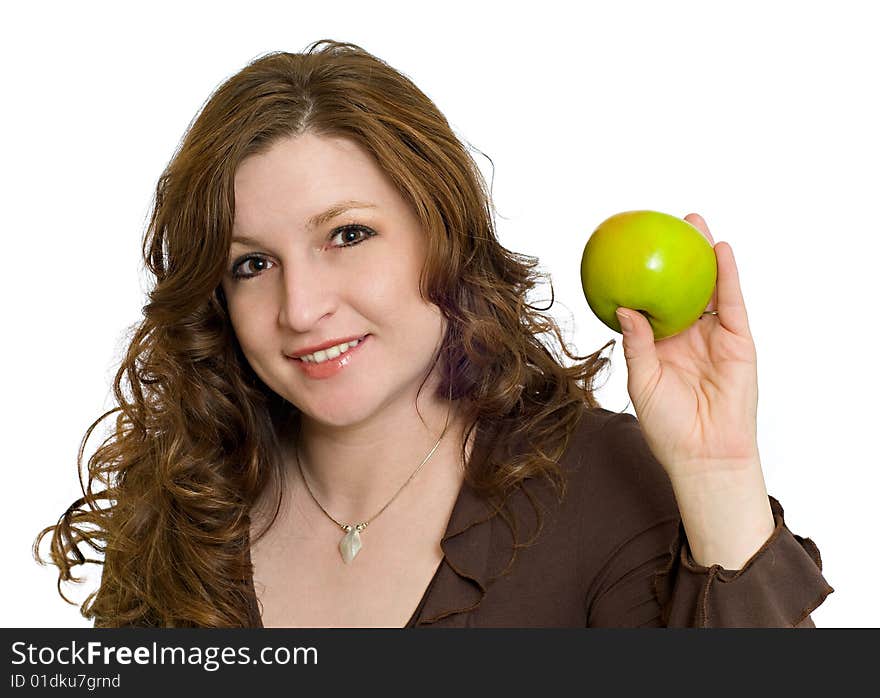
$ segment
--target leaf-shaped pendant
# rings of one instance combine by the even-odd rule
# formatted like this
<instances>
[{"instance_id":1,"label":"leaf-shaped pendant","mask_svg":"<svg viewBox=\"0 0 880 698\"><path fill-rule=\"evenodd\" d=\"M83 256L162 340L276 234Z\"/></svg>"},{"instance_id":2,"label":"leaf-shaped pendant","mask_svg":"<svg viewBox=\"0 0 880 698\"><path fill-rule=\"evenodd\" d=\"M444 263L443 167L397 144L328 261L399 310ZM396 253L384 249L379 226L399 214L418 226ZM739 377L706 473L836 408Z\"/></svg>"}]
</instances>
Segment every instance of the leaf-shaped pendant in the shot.
<instances>
[{"instance_id":1,"label":"leaf-shaped pendant","mask_svg":"<svg viewBox=\"0 0 880 698\"><path fill-rule=\"evenodd\" d=\"M346 564L351 562L359 552L362 546L358 527L348 526L348 530L340 542L339 549L343 559Z\"/></svg>"}]
</instances>

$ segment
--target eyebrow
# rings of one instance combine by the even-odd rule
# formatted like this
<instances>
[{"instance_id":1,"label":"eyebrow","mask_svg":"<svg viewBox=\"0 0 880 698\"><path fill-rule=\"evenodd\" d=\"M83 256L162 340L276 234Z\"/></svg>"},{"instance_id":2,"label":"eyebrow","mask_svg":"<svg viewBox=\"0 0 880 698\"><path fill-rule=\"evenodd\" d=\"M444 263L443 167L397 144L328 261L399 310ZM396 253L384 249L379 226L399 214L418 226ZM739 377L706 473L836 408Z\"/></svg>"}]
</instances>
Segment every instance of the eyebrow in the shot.
<instances>
[{"instance_id":1,"label":"eyebrow","mask_svg":"<svg viewBox=\"0 0 880 698\"><path fill-rule=\"evenodd\" d=\"M307 222L308 229L313 229L320 226L350 210L358 208L376 208L375 204L353 200L344 200L335 203L323 212L311 217ZM233 243L237 242L243 244L262 245L262 242L252 237L241 235L237 235L232 238Z\"/></svg>"}]
</instances>

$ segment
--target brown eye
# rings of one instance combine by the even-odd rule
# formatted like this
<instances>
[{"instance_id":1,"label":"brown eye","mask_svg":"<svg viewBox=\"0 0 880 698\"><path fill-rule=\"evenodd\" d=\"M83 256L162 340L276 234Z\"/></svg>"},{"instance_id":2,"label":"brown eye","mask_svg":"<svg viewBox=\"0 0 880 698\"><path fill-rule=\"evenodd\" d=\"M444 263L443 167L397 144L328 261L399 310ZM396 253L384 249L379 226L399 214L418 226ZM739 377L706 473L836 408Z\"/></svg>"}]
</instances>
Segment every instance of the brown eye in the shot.
<instances>
[{"instance_id":1,"label":"brown eye","mask_svg":"<svg viewBox=\"0 0 880 698\"><path fill-rule=\"evenodd\" d=\"M339 247L350 247L359 244L375 234L375 232L370 229L360 225L353 224L336 229L330 236L331 240L339 236L343 242Z\"/></svg>"},{"instance_id":2,"label":"brown eye","mask_svg":"<svg viewBox=\"0 0 880 698\"><path fill-rule=\"evenodd\" d=\"M265 270L267 264L271 264L270 260L257 256L248 256L236 262L231 271L234 279L241 280L252 278ZM254 267L251 272L241 272L250 264Z\"/></svg>"}]
</instances>

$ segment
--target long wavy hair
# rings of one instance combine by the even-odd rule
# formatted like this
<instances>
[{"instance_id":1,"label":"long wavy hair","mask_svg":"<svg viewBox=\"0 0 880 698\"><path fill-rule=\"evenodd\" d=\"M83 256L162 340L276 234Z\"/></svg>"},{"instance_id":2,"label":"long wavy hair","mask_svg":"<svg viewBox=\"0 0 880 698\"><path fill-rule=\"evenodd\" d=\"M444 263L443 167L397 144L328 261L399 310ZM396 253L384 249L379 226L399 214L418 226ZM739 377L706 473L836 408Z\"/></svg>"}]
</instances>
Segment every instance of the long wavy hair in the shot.
<instances>
[{"instance_id":1,"label":"long wavy hair","mask_svg":"<svg viewBox=\"0 0 880 698\"><path fill-rule=\"evenodd\" d=\"M441 375L438 395L456 401L468 424L461 454L467 462L466 481L500 510L508 495L528 477L547 476L562 498L566 482L558 463L584 407L597 407L592 382L610 360L600 355L615 339L587 357L572 353L553 318L540 309L527 303L527 295L546 274L536 272L537 259L507 251L496 238L491 197L477 165L434 103L405 76L359 46L325 39L312 43L304 53L274 52L258 57L218 87L202 107L158 181L141 253L155 280L112 385L117 406L98 417L83 435L77 462L83 496L72 503L56 523L41 530L33 544L33 555L43 565L39 543L51 532L50 561L59 567L58 590L63 599L62 581L82 582L71 573L76 566L93 563L103 566L100 585L79 608L96 626L245 627L255 624L248 596L251 507L282 474L278 434L297 414L296 408L269 389L250 368L233 333L220 283L228 257L234 213L234 175L243 158L267 151L277 140L306 133L350 138L371 152L418 215L430 244L418 288L447 318L447 330L433 365ZM88 461L86 482L81 475L84 447L98 423L116 413L115 427ZM570 367L541 338L551 333L573 363ZM476 428L472 457L465 459L465 443ZM80 543L103 555L103 559L86 558Z\"/></svg>"}]
</instances>

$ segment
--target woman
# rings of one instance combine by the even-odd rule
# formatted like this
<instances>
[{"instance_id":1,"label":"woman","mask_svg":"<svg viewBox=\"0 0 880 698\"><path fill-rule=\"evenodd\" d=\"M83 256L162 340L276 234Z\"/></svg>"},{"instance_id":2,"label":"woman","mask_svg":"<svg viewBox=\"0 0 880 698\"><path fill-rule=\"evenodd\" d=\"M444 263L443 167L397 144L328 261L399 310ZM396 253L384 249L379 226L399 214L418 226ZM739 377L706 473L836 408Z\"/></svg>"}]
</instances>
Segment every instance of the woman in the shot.
<instances>
[{"instance_id":1,"label":"woman","mask_svg":"<svg viewBox=\"0 0 880 698\"><path fill-rule=\"evenodd\" d=\"M103 563L102 583L81 609L96 625L169 627L494 625L499 626L772 625L813 627L809 614L830 593L816 545L787 531L778 502L766 494L757 451L755 355L729 244L718 244L718 289L704 317L684 333L655 344L647 318L630 310L623 342L636 418L602 409L592 395L592 383L609 359L571 354L554 322L526 302L536 262L505 250L496 240L489 195L478 169L433 103L407 78L354 44L320 40L302 54L274 53L260 58L223 84L208 101L160 179L143 253L156 284L113 386L119 406L90 425L117 411L115 434L92 455L85 494L35 540L53 532L51 555L65 581L78 563ZM538 338L553 331L567 357L582 362L567 368ZM85 559L80 541L105 554L103 561ZM713 241L701 217L687 217Z\"/></svg>"}]
</instances>

